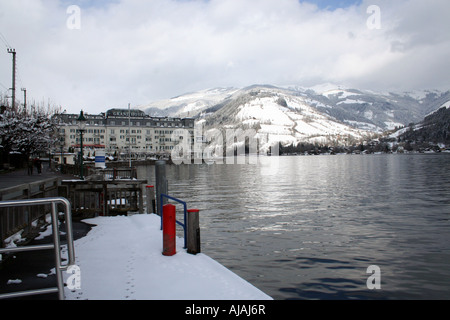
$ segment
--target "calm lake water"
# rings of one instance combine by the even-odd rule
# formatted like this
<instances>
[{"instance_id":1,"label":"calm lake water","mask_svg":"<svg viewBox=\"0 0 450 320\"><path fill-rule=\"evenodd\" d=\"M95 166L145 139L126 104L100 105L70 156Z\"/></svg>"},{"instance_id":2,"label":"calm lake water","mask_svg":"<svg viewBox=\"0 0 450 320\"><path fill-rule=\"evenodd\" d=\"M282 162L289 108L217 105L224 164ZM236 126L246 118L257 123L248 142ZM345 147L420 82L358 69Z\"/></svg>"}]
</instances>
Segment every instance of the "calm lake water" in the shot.
<instances>
[{"instance_id":1,"label":"calm lake water","mask_svg":"<svg viewBox=\"0 0 450 320\"><path fill-rule=\"evenodd\" d=\"M200 209L202 252L213 258L275 299L450 299L450 154L415 154L411 155L355 155L276 157L263 157L259 165L184 165L166 167L170 194L187 202L189 207ZM381 271L381 290L369 290L366 283L371 274L367 274L367 267L377 265ZM154 181L154 166L139 167L139 176Z\"/></svg>"}]
</instances>

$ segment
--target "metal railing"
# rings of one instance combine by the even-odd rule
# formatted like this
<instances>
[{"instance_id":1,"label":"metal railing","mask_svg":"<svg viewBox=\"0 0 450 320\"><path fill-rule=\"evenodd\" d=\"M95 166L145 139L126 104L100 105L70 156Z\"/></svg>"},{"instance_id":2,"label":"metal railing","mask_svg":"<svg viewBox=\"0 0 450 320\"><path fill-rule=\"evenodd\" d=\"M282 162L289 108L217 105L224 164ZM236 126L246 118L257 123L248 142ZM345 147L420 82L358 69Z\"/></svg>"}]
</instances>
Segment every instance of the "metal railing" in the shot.
<instances>
[{"instance_id":1,"label":"metal railing","mask_svg":"<svg viewBox=\"0 0 450 320\"><path fill-rule=\"evenodd\" d=\"M187 247L187 230L186 226L187 222L187 203L183 201L173 197L163 194L161 194L160 197L159 201L161 216L161 231L163 228L163 206L164 198L170 199L183 205L184 209L184 223L180 222L181 221L176 220L176 223L182 227L184 232L184 249L188 248Z\"/></svg>"},{"instance_id":2,"label":"metal railing","mask_svg":"<svg viewBox=\"0 0 450 320\"><path fill-rule=\"evenodd\" d=\"M17 207L5 209L0 209L0 249L2 246L3 241L19 231L24 229L24 234L33 233L35 229L31 222L34 221L45 216L45 210L49 211L51 207L46 208L43 206L30 208L23 206L21 207ZM58 178L51 178L44 180L20 185L0 190L0 201L22 200L47 198L59 196L58 191Z\"/></svg>"},{"instance_id":3,"label":"metal railing","mask_svg":"<svg viewBox=\"0 0 450 320\"><path fill-rule=\"evenodd\" d=\"M64 198L48 198L44 199L14 200L0 202L0 208L34 206L51 205L51 215L53 235L53 244L17 247L12 248L0 249L0 254L20 252L44 250L49 250L54 249L55 253L55 266L57 282L57 287L53 288L33 290L4 294L0 295L0 299L6 299L15 298L33 295L37 295L53 293L58 293L59 300L64 300L64 286L63 271L67 270L70 266L75 264L75 259L72 227L71 206L69 201ZM62 204L65 208L64 212L66 224L66 235L68 255L68 260L66 265L62 265L61 250L61 244L58 220L57 204Z\"/></svg>"}]
</instances>

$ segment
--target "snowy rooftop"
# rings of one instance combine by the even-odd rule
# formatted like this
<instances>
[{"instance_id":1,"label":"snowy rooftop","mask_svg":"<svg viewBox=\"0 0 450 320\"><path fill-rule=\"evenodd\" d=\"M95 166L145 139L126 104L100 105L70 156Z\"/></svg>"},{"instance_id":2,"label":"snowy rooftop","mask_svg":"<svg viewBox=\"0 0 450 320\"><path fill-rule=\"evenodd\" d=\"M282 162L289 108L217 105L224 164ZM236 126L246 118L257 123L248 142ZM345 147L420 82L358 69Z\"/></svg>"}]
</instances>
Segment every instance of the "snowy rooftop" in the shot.
<instances>
[{"instance_id":1,"label":"snowy rooftop","mask_svg":"<svg viewBox=\"0 0 450 320\"><path fill-rule=\"evenodd\" d=\"M184 243L183 239L177 239L177 255L170 257L162 256L162 231L160 231L160 217L155 215L134 215L126 217L101 217L83 221L95 225L86 237L75 241L76 264L80 267L81 275L81 289L72 291L66 288L66 299L71 300L210 300L270 300L273 299L220 264L204 254L189 255L183 247ZM70 275L65 274L66 281Z\"/></svg>"}]
</instances>

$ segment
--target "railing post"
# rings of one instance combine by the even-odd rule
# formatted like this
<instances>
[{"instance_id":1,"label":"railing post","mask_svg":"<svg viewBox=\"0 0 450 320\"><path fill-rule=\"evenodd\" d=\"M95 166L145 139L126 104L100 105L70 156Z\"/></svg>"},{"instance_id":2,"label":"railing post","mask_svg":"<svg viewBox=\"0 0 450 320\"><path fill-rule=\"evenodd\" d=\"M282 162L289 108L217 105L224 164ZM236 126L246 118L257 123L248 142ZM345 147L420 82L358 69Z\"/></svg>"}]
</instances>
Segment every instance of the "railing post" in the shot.
<instances>
[{"instance_id":1,"label":"railing post","mask_svg":"<svg viewBox=\"0 0 450 320\"><path fill-rule=\"evenodd\" d=\"M39 183L40 198L46 198L45 185L45 183L41 183L40 185Z\"/></svg>"},{"instance_id":2,"label":"railing post","mask_svg":"<svg viewBox=\"0 0 450 320\"><path fill-rule=\"evenodd\" d=\"M163 256L172 256L176 254L176 205L168 204L163 206L163 213Z\"/></svg>"},{"instance_id":3,"label":"railing post","mask_svg":"<svg viewBox=\"0 0 450 320\"><path fill-rule=\"evenodd\" d=\"M51 205L52 209L51 208L52 222L53 236L55 255L55 269L57 281L58 293L59 300L65 300L64 291L64 281L62 272L61 267L61 256L60 239L58 219L57 205L54 201Z\"/></svg>"},{"instance_id":4,"label":"railing post","mask_svg":"<svg viewBox=\"0 0 450 320\"><path fill-rule=\"evenodd\" d=\"M168 183L166 177L166 161L157 161L155 165L156 188L157 209L157 213L160 217L162 213L163 204L164 206L167 202L167 200L163 199L162 203L159 203L161 198L161 194L168 194Z\"/></svg>"},{"instance_id":5,"label":"railing post","mask_svg":"<svg viewBox=\"0 0 450 320\"><path fill-rule=\"evenodd\" d=\"M199 222L199 209L192 209L187 211L188 212L187 223L187 253L196 255L201 252L200 229Z\"/></svg>"},{"instance_id":6,"label":"railing post","mask_svg":"<svg viewBox=\"0 0 450 320\"><path fill-rule=\"evenodd\" d=\"M27 235L30 233L31 233L32 227L32 219L33 221L32 208L30 207L24 207L23 209L22 207L23 213L25 218L24 218L26 223L24 229L24 234ZM26 199L30 199L30 192L31 194L30 186L28 189L24 189L23 192L23 198Z\"/></svg>"}]
</instances>

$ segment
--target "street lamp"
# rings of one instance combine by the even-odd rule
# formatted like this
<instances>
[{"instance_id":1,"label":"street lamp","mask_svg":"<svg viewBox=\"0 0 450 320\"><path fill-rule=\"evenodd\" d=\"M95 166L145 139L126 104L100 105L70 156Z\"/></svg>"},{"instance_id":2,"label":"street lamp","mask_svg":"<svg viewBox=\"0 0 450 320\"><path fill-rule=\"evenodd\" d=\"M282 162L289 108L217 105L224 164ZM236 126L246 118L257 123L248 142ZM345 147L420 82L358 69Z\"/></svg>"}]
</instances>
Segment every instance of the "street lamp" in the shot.
<instances>
[{"instance_id":1,"label":"street lamp","mask_svg":"<svg viewBox=\"0 0 450 320\"><path fill-rule=\"evenodd\" d=\"M78 123L79 130L80 136L80 145L81 149L80 156L80 179L83 180L84 180L83 169L83 156L84 158L83 151L83 137L85 130L86 126L86 122L87 120L84 116L84 114L82 110L81 109L79 118L77 119Z\"/></svg>"},{"instance_id":2,"label":"street lamp","mask_svg":"<svg viewBox=\"0 0 450 320\"><path fill-rule=\"evenodd\" d=\"M64 164L64 157L63 153L65 144L65 140L64 135L60 132L59 138L60 156L60 172L62 173L65 171L63 170Z\"/></svg>"}]
</instances>

